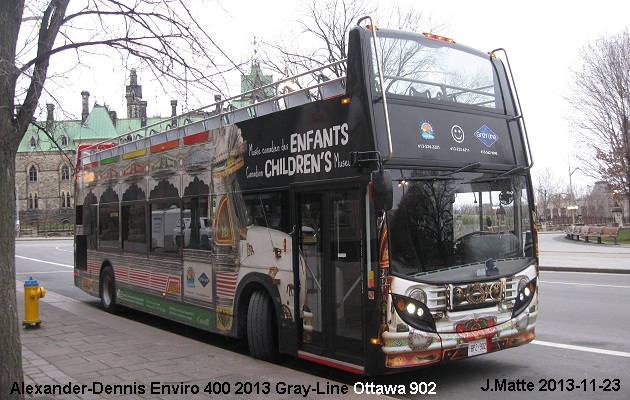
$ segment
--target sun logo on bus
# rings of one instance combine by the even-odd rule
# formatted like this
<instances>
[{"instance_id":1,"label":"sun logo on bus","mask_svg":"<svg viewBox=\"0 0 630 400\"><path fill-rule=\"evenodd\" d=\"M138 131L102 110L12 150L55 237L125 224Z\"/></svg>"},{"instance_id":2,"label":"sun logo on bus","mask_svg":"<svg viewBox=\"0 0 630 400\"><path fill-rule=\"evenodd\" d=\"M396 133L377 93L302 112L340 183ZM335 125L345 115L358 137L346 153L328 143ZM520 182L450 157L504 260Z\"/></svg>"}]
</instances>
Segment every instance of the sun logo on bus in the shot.
<instances>
[{"instance_id":1,"label":"sun logo on bus","mask_svg":"<svg viewBox=\"0 0 630 400\"><path fill-rule=\"evenodd\" d=\"M422 121L419 127L420 128L420 132L423 138L427 140L431 140L435 139L435 135L434 130L430 122L426 120L425 120L423 121Z\"/></svg>"},{"instance_id":2,"label":"sun logo on bus","mask_svg":"<svg viewBox=\"0 0 630 400\"><path fill-rule=\"evenodd\" d=\"M188 288L195 288L195 273L192 267L190 267L187 269L186 280Z\"/></svg>"}]
</instances>

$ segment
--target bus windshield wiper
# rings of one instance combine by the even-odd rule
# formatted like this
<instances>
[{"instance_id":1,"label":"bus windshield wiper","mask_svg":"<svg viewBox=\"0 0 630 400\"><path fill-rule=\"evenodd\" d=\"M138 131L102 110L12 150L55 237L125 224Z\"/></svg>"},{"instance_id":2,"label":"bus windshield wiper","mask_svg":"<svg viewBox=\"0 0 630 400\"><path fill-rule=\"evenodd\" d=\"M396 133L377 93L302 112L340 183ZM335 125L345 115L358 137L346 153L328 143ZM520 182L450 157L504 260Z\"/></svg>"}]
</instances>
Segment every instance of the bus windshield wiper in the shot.
<instances>
[{"instance_id":1,"label":"bus windshield wiper","mask_svg":"<svg viewBox=\"0 0 630 400\"><path fill-rule=\"evenodd\" d=\"M436 181L457 180L461 180L464 178L456 178L451 175L461 172L469 171L478 168L481 164L478 162L474 162L467 165L456 170L436 175L419 176L400 179L399 182L400 183L415 181Z\"/></svg>"},{"instance_id":2,"label":"bus windshield wiper","mask_svg":"<svg viewBox=\"0 0 630 400\"><path fill-rule=\"evenodd\" d=\"M514 174L521 171L525 169L523 166L518 166L506 172L500 174L495 177L491 178L485 178L472 180L470 183L483 183L494 182L499 180L508 179L510 175Z\"/></svg>"},{"instance_id":3,"label":"bus windshield wiper","mask_svg":"<svg viewBox=\"0 0 630 400\"><path fill-rule=\"evenodd\" d=\"M419 181L442 181L457 180L461 180L464 178L457 178L447 175L429 175L425 176L421 176L413 177L402 179L399 180L399 184L400 183Z\"/></svg>"},{"instance_id":4,"label":"bus windshield wiper","mask_svg":"<svg viewBox=\"0 0 630 400\"><path fill-rule=\"evenodd\" d=\"M446 173L441 175L452 175L456 173L470 171L479 168L481 164L478 162L475 162L468 164L465 166L451 172Z\"/></svg>"}]
</instances>

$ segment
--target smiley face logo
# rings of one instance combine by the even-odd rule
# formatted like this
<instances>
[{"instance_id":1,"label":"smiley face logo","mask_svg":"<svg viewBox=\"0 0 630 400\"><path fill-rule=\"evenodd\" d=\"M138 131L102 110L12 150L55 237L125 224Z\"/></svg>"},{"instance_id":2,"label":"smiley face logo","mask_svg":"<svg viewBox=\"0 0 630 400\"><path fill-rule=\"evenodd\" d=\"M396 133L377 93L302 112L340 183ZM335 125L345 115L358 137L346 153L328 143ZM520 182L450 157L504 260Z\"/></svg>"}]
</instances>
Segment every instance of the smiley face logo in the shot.
<instances>
[{"instance_id":1,"label":"smiley face logo","mask_svg":"<svg viewBox=\"0 0 630 400\"><path fill-rule=\"evenodd\" d=\"M463 129L459 126L457 125L453 125L451 129L451 133L454 140L458 143L462 143L464 140L464 133Z\"/></svg>"}]
</instances>

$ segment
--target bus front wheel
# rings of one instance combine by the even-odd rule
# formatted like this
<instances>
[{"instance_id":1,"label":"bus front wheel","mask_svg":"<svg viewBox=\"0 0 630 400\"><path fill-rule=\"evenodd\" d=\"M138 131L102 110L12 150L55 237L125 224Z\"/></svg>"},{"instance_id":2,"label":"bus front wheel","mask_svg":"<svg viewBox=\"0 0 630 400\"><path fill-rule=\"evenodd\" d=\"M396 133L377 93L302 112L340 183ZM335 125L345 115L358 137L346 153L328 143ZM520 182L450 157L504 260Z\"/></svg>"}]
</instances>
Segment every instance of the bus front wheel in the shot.
<instances>
[{"instance_id":1,"label":"bus front wheel","mask_svg":"<svg viewBox=\"0 0 630 400\"><path fill-rule=\"evenodd\" d=\"M106 266L101 273L100 282L101 303L105 309L107 311L114 314L118 312L120 309L116 302L116 287L113 269L111 266Z\"/></svg>"},{"instance_id":2,"label":"bus front wheel","mask_svg":"<svg viewBox=\"0 0 630 400\"><path fill-rule=\"evenodd\" d=\"M249 302L247 318L247 334L250 353L252 357L270 362L276 363L280 361L280 356L278 346L277 324L271 297L263 290L258 290L252 294Z\"/></svg>"}]
</instances>

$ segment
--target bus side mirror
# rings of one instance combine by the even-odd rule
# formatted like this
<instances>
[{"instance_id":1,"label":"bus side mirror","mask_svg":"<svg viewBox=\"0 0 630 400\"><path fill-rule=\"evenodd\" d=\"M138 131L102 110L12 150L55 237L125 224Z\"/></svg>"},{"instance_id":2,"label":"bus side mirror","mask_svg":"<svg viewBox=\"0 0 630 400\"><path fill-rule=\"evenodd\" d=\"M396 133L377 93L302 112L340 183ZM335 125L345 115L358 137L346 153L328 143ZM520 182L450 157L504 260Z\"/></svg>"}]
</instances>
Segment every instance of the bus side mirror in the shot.
<instances>
[{"instance_id":1,"label":"bus side mirror","mask_svg":"<svg viewBox=\"0 0 630 400\"><path fill-rule=\"evenodd\" d=\"M393 190L391 174L388 170L376 170L371 173L372 191L372 197L375 209L378 210L391 210L393 206Z\"/></svg>"}]
</instances>

